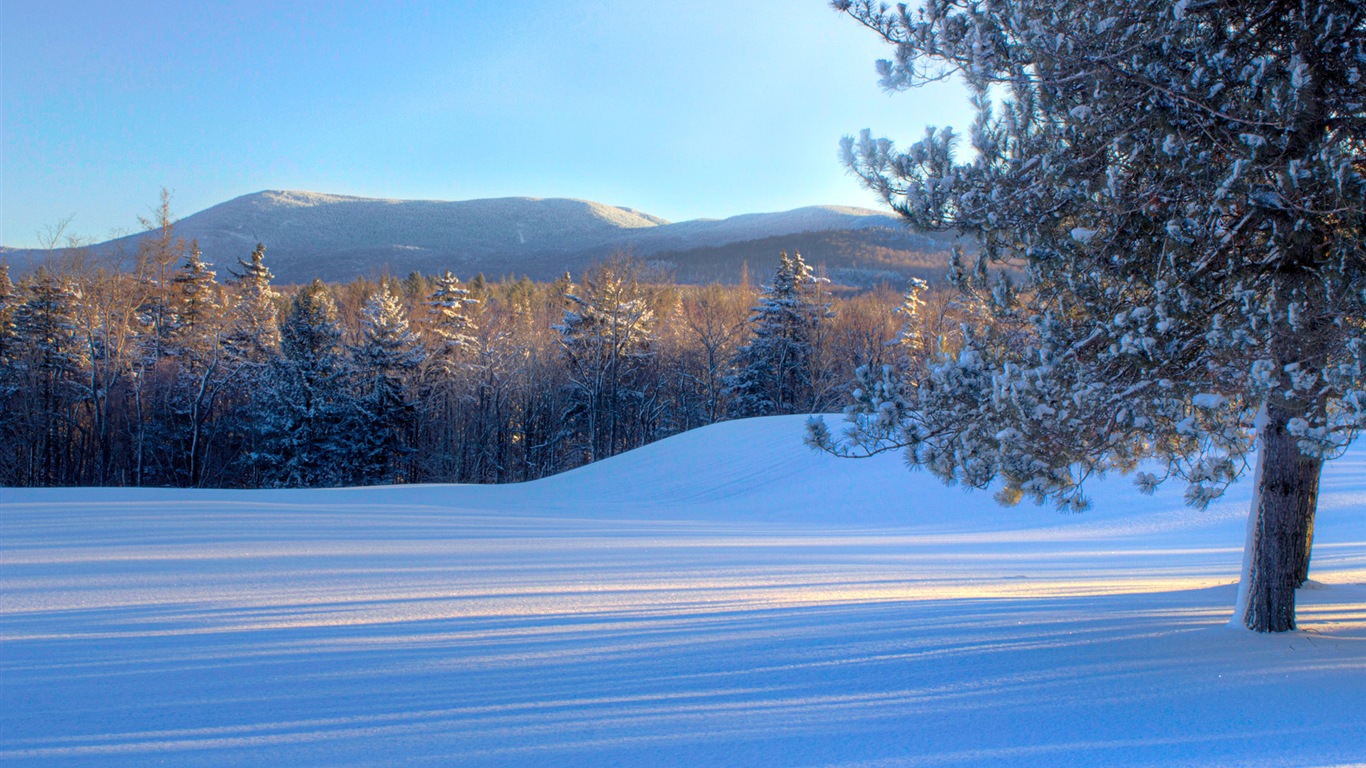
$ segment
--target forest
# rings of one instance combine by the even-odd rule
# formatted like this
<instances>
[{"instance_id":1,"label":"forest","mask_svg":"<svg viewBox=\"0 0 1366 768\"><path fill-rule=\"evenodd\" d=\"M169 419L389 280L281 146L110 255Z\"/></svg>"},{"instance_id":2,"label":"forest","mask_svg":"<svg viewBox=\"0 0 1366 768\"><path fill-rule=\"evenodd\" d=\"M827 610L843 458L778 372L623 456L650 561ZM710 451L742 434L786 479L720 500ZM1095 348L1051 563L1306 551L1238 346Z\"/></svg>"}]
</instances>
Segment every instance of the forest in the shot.
<instances>
[{"instance_id":1,"label":"forest","mask_svg":"<svg viewBox=\"0 0 1366 768\"><path fill-rule=\"evenodd\" d=\"M836 295L797 253L782 255L778 269L761 284L691 286L664 281L623 255L552 282L420 274L336 284L274 286L264 246L228 265L208 265L195 244L178 238L164 203L159 217L126 267L69 257L13 279L0 264L0 484L10 486L316 487L427 482L496 483L525 481L560 472L690 429L728 418L838 410L847 400L858 367L899 369L961 343L961 325L983 314L958 292L933 291L922 281Z\"/></svg>"}]
</instances>

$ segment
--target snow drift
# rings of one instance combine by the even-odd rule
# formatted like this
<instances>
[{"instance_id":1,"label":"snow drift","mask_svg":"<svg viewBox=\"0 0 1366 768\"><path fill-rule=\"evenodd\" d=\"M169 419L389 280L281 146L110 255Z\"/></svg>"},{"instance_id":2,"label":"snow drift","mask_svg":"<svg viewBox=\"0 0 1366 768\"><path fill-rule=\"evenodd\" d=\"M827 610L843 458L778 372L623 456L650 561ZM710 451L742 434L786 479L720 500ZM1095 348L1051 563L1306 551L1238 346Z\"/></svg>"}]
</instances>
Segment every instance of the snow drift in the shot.
<instances>
[{"instance_id":1,"label":"snow drift","mask_svg":"<svg viewBox=\"0 0 1366 768\"><path fill-rule=\"evenodd\" d=\"M1366 452L1356 449L1324 472L1311 589L1301 591L1301 631L1270 637L1228 629L1248 496L1245 482L1204 513L1184 508L1177 487L1143 498L1121 477L1095 485L1096 510L1075 517L1036 507L998 508L987 493L966 494L904 469L896 456L840 461L802 447L802 418L782 417L718 424L544 481L503 487L433 486L315 491L12 490L0 499L0 756L5 765L679 765L889 766L916 765L1342 764L1366 761Z\"/></svg>"}]
</instances>

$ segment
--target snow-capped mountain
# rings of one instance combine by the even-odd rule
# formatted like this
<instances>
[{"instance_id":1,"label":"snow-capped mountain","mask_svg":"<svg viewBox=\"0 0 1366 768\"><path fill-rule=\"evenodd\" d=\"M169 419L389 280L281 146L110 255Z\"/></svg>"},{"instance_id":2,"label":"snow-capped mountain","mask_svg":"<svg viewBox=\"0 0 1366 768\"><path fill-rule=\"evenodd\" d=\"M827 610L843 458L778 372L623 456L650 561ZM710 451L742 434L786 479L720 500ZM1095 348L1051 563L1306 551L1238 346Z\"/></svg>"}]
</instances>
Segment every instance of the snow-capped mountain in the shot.
<instances>
[{"instance_id":1,"label":"snow-capped mountain","mask_svg":"<svg viewBox=\"0 0 1366 768\"><path fill-rule=\"evenodd\" d=\"M364 275L450 269L458 273L517 274L544 277L579 269L594 259L619 251L646 258L802 233L879 231L883 242L893 228L903 248L923 253L943 251L941 242L908 234L897 218L867 209L821 205L776 213L747 214L719 220L701 219L675 223L629 208L576 199L525 197L454 201L376 199L297 191L264 191L239 197L181 219L175 226L178 237L197 241L206 260L222 268L249 254L257 242L266 244L269 265L283 283L296 283L312 279L345 280ZM136 253L140 234L95 245L91 250L102 256ZM0 255L20 272L46 255L41 251L11 249Z\"/></svg>"}]
</instances>

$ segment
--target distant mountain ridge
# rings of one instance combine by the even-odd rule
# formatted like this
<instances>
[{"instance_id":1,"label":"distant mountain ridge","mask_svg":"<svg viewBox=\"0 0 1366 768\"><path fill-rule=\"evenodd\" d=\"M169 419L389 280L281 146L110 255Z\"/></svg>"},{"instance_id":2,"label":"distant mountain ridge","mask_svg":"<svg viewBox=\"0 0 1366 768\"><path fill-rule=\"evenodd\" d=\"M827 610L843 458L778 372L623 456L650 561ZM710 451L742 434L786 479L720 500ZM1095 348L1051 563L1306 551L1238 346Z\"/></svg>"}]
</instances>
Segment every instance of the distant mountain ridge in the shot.
<instances>
[{"instance_id":1,"label":"distant mountain ridge","mask_svg":"<svg viewBox=\"0 0 1366 768\"><path fill-rule=\"evenodd\" d=\"M942 264L947 245L942 239L912 235L896 217L870 210L839 206L816 206L775 213L746 214L719 220L700 219L675 223L634 209L578 199L520 197L454 201L376 199L300 191L269 190L245 195L183 218L175 224L178 237L197 241L205 259L222 270L248 255L257 242L266 244L268 263L281 283L301 283L312 279L343 280L380 274L433 273L448 269L465 276L479 272L492 276L525 274L538 279L581 270L592 261L618 251L649 259L660 255L663 264L694 261L688 254L712 248L746 261L745 243L763 243L766 250L781 246L773 239L806 233L845 233L835 240L846 243L875 238L881 249L918 254L905 260L924 267L926 253ZM90 247L98 259L136 253L143 232ZM3 249L0 258L22 272L48 256L42 250ZM729 279L740 265L717 263L713 279ZM898 259L893 257L877 268L895 275ZM703 279L690 273L689 282Z\"/></svg>"}]
</instances>

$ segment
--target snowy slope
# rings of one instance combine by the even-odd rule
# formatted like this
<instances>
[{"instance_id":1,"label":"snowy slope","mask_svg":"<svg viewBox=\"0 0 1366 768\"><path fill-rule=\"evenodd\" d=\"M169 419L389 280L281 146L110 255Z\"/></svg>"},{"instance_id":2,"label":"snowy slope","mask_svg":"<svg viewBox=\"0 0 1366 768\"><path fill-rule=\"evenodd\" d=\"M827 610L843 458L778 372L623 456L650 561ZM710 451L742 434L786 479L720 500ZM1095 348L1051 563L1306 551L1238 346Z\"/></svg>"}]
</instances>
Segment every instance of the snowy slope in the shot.
<instances>
[{"instance_id":1,"label":"snowy slope","mask_svg":"<svg viewBox=\"0 0 1366 768\"><path fill-rule=\"evenodd\" d=\"M1331 465L1324 478L1313 574L1320 588L1300 592L1302 632L1261 637L1226 628L1248 497L1245 486L1204 514L1184 509L1175 488L1142 498L1120 477L1095 486L1096 510L1076 517L1030 506L1008 509L904 470L895 455L853 462L815 454L800 445L802 419L785 417L718 424L544 481L506 487L421 487L311 491L4 490L0 500L0 764L9 765L469 765L474 766L1327 765L1366 762L1366 451L1358 449Z\"/></svg>"},{"instance_id":2,"label":"snowy slope","mask_svg":"<svg viewBox=\"0 0 1366 768\"><path fill-rule=\"evenodd\" d=\"M257 242L267 244L269 264L282 281L296 283L314 279L346 280L383 271L401 275L416 270L432 273L449 268L465 274L480 270L495 275L563 270L566 264L576 266L613 250L629 250L640 257L659 252L729 244L800 232L903 226L893 217L872 210L835 206L816 206L778 213L748 214L721 220L702 220L674 223L636 210L584 200L524 197L458 201L391 200L334 195L313 192L272 190L245 195L186 217L177 223L177 236L197 241L207 260L224 270L249 255ZM95 252L134 254L141 234L92 246ZM8 249L0 257L20 272L43 253Z\"/></svg>"}]
</instances>

